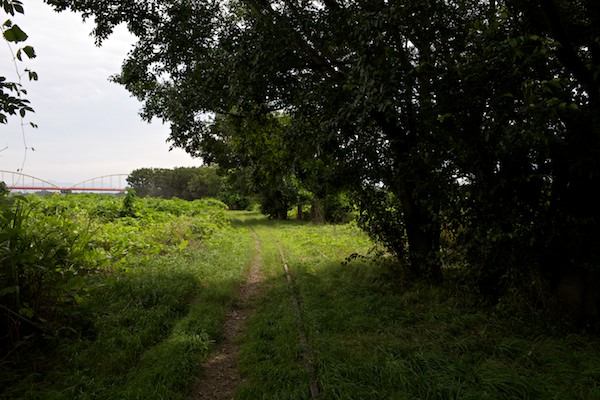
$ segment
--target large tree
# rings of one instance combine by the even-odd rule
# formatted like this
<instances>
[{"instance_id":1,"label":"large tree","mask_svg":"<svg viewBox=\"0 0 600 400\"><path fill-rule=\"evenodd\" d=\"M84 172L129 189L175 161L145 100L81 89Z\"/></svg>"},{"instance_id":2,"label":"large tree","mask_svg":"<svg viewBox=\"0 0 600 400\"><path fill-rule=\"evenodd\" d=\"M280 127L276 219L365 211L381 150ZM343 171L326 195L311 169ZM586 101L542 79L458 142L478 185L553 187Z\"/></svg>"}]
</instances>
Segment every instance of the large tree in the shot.
<instances>
[{"instance_id":1,"label":"large tree","mask_svg":"<svg viewBox=\"0 0 600 400\"><path fill-rule=\"evenodd\" d=\"M394 215L399 230L392 234L407 237L411 265L416 273L439 275L439 263L432 257L437 251L439 230L438 210L445 192L440 186L447 183L444 152L437 144L443 132L437 125L436 92L455 63L453 55L460 54L468 28L464 26L474 14L461 4L437 1L401 3L374 1L299 1L266 2L260 1L123 1L51 0L59 9L69 7L95 19L97 39L103 40L117 23L125 22L139 40L116 79L146 103L142 114L148 118L157 116L172 122L172 142L197 155L211 134L206 125L206 113L226 114L234 108L241 115L281 110L290 115L303 139L303 154L331 153L353 167L357 189L383 187L392 193L397 211ZM403 255L405 246L401 244L390 250ZM452 86L447 82L442 90Z\"/></svg>"},{"instance_id":2,"label":"large tree","mask_svg":"<svg viewBox=\"0 0 600 400\"><path fill-rule=\"evenodd\" d=\"M469 236L461 239L468 246L468 263L478 266L480 281L498 290L516 280L533 283L541 277L548 286L540 285L535 289L541 291L547 287L567 297L580 308L582 317L598 318L598 281L600 231L598 227L600 212L591 193L600 182L600 128L598 96L600 92L600 53L597 41L600 37L599 8L595 1L574 2L542 0L499 3L495 12L481 21L460 64L460 73L465 82L457 87L443 119L450 133L453 163L467 183L461 189L454 219Z\"/></svg>"},{"instance_id":3,"label":"large tree","mask_svg":"<svg viewBox=\"0 0 600 400\"><path fill-rule=\"evenodd\" d=\"M282 111L291 118L284 143L306 160L323 156L355 190L365 227L399 256L406 256L414 273L437 279L440 275L439 245L441 226L456 229L454 238L465 252L466 260L482 284L496 288L538 274L552 280L598 268L598 209L589 191L598 186L600 52L598 7L593 0L573 2L553 0L522 1L446 0L415 1L355 0L233 0L229 1L143 0L46 0L60 9L71 8L95 19L97 40L104 40L116 25L124 21L139 40L115 79L144 102L143 117L157 116L171 122L171 141L193 154L205 155L213 136L211 114L250 118Z\"/></svg>"},{"instance_id":4,"label":"large tree","mask_svg":"<svg viewBox=\"0 0 600 400\"><path fill-rule=\"evenodd\" d=\"M547 38L554 67L541 88L551 86L546 92L534 91L534 100L546 102L547 107L544 114L547 129L551 131L551 144L548 149L548 161L551 186L548 211L548 223L544 225L544 261L554 282L562 282L577 277L578 299L582 306L584 316L598 317L600 313L597 288L600 283L600 231L599 226L600 212L594 192L600 185L600 85L600 3L593 0L584 0L575 2L560 0L538 0L533 2L513 1L508 2L516 14L521 15L527 34Z\"/></svg>"},{"instance_id":5,"label":"large tree","mask_svg":"<svg viewBox=\"0 0 600 400\"><path fill-rule=\"evenodd\" d=\"M146 196L168 198L177 197L186 200L192 200L207 197L217 197L220 192L222 184L222 178L218 176L215 168L206 166L200 167L177 167L172 169L156 168L142 168L134 170L126 179L130 187L135 190L136 194L142 197Z\"/></svg>"},{"instance_id":6,"label":"large tree","mask_svg":"<svg viewBox=\"0 0 600 400\"><path fill-rule=\"evenodd\" d=\"M216 163L227 179L239 182L243 178L244 184L239 189L241 194L254 195L260 203L261 211L273 218L285 219L289 210L296 205L298 218L304 218L303 205L311 204L310 216L315 221L334 221L343 217L342 209L333 210L335 204L334 199L339 199L340 192L347 188L349 181L341 173L339 163L328 154L315 154L304 142L307 138L297 132L298 126L286 115L279 113L272 113L253 115L240 115L234 111L226 115L217 115L209 126L210 134L206 136L201 151L201 157L206 161Z\"/></svg>"},{"instance_id":7,"label":"large tree","mask_svg":"<svg viewBox=\"0 0 600 400\"><path fill-rule=\"evenodd\" d=\"M225 175L229 174L235 180L245 176L245 190L242 194L248 194L257 195L262 212L272 218L281 219L286 219L289 210L293 205L297 204L299 187L296 177L296 167L290 149L284 145L284 133L288 124L288 118L282 115L272 114L262 114L251 116L242 116L233 112L226 115L217 115L214 121L210 126L210 131L201 150L203 159L209 162L216 162Z\"/></svg>"}]
</instances>

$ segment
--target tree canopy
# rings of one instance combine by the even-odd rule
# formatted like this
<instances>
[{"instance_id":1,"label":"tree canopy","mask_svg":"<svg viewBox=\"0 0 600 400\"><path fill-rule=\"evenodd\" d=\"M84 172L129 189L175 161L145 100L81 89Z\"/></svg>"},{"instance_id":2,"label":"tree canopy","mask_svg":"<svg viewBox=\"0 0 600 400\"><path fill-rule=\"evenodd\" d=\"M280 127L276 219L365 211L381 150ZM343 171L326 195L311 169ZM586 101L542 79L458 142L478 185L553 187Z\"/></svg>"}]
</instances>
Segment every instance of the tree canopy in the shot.
<instances>
[{"instance_id":1,"label":"tree canopy","mask_svg":"<svg viewBox=\"0 0 600 400\"><path fill-rule=\"evenodd\" d=\"M205 166L203 167L180 167L171 169L159 168L142 168L134 170L127 178L128 185L135 190L136 194L142 197L148 196L153 197L160 197L168 199L175 197L186 200L191 200L208 197L212 197L216 198L220 193L222 185L222 178L217 175L216 168Z\"/></svg>"},{"instance_id":2,"label":"tree canopy","mask_svg":"<svg viewBox=\"0 0 600 400\"><path fill-rule=\"evenodd\" d=\"M144 102L143 118L159 117L171 123L171 143L195 155L207 157L213 150L218 124L214 115L231 115L251 121L282 112L290 122L278 137L294 165L321 159L325 168L315 177L338 176L336 182L354 191L363 226L410 266L412 273L439 281L444 251L451 248L462 257L486 293L495 296L516 282L543 280L555 288L564 277L577 275L588 283L580 288L578 302L599 303L585 294L599 263L598 208L591 193L599 184L600 116L600 5L595 1L525 0L401 0L242 0L220 1L162 0L45 0L59 10L70 9L94 19L96 40L103 41L117 24L125 23L138 40L115 80ZM252 138L240 129L238 140ZM588 307L586 313L598 315L598 308Z\"/></svg>"}]
</instances>

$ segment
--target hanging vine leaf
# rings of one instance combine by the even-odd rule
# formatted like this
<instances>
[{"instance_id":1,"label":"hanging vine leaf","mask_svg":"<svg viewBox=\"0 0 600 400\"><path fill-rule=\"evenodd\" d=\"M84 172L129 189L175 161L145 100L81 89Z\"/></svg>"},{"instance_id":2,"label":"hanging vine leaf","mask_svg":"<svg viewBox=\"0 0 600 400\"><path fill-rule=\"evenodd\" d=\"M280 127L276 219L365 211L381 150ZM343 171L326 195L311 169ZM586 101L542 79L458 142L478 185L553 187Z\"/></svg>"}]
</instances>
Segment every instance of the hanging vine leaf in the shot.
<instances>
[{"instance_id":1,"label":"hanging vine leaf","mask_svg":"<svg viewBox=\"0 0 600 400\"><path fill-rule=\"evenodd\" d=\"M28 37L28 36L19 26L15 24L10 28L4 31L3 36L4 34L4 37L7 41L16 43L25 41Z\"/></svg>"},{"instance_id":2,"label":"hanging vine leaf","mask_svg":"<svg viewBox=\"0 0 600 400\"><path fill-rule=\"evenodd\" d=\"M28 46L23 47L22 50L28 57L29 58L31 59L36 57L35 51L33 47L28 45Z\"/></svg>"},{"instance_id":3,"label":"hanging vine leaf","mask_svg":"<svg viewBox=\"0 0 600 400\"><path fill-rule=\"evenodd\" d=\"M21 86L21 75L20 72L18 82L13 82L7 81L6 77L0 76L0 124L4 124L8 122L8 115L19 115L23 118L27 112L33 112L28 100L21 97L28 92ZM18 25L14 24L11 19L7 19L0 27L3 37L8 43L10 48L10 43L19 43L27 40L28 36ZM24 9L21 1L17 0L0 0L0 10L3 9L6 14L13 16L17 13L24 14ZM13 56L19 61L23 61L23 52L29 59L36 58L35 49L31 46L27 45L22 48L17 49ZM29 80L38 80L37 74L29 69L25 69L28 75ZM17 69L16 61L13 59L12 61Z\"/></svg>"}]
</instances>

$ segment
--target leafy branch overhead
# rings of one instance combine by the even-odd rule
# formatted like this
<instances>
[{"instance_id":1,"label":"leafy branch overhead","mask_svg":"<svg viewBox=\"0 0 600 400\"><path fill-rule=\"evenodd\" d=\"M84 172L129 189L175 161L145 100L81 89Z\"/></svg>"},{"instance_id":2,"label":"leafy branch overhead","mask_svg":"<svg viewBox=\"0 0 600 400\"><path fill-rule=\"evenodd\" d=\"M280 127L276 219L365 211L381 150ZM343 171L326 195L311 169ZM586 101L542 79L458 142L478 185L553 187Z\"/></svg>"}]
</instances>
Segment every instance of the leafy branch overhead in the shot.
<instances>
[{"instance_id":1,"label":"leafy branch overhead","mask_svg":"<svg viewBox=\"0 0 600 400\"><path fill-rule=\"evenodd\" d=\"M600 185L600 45L600 4L595 0L531 0L389 1L371 0L261 1L101 0L45 0L59 11L69 9L95 21L94 33L99 43L123 22L138 40L115 79L144 103L143 118L159 117L171 123L171 142L193 154L210 158L223 148L260 148L261 143L277 143L278 152L267 158L269 148L255 152L264 172L285 165L295 172L314 162L314 180L336 175L335 183L353 193L362 226L405 263L413 274L439 282L450 247L470 269L485 294L496 300L514 285L535 281L542 287L558 287L561 280L577 275L583 293L600 283L600 274L593 275L600 267L600 209L590 191ZM277 141L266 140L251 122L283 112L290 121L277 135ZM231 129L213 116L230 116L232 122L251 129Z\"/></svg>"},{"instance_id":2,"label":"leafy branch overhead","mask_svg":"<svg viewBox=\"0 0 600 400\"><path fill-rule=\"evenodd\" d=\"M23 61L23 55L30 59L36 58L36 53L32 46L28 45L18 49L13 55L13 60L18 76L17 82L8 81L6 77L0 75L0 123L7 123L10 115L19 115L24 118L27 112L34 112L29 101L22 97L28 93L23 87L21 83L21 78L25 72L29 80L38 80L37 73L28 69L24 69L24 73L20 73L15 60ZM1 26L3 38L9 43L21 43L27 40L28 36L22 29L9 18ZM21 1L17 0L2 0L0 3L4 12L8 15L13 16L17 13L24 14L24 9Z\"/></svg>"}]
</instances>

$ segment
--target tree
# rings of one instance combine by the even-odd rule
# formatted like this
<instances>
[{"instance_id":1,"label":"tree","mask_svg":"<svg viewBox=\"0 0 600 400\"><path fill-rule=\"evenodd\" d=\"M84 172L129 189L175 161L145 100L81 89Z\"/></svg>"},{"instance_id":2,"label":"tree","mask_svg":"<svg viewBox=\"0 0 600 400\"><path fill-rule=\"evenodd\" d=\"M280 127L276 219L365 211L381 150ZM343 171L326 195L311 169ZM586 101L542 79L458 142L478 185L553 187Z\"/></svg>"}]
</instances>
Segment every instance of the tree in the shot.
<instances>
[{"instance_id":1,"label":"tree","mask_svg":"<svg viewBox=\"0 0 600 400\"><path fill-rule=\"evenodd\" d=\"M596 319L600 316L597 288L599 284L600 251L597 244L600 240L600 212L591 191L600 184L600 166L597 161L600 154L600 59L600 6L597 2L589 0L574 2L559 0L539 0L528 2L512 0L507 2L512 15L520 20L524 34L530 38L538 38L545 43L543 58L546 66L543 77L530 77L528 99L535 107L536 125L545 132L546 158L545 162L547 187L545 218L538 224L535 238L538 244L539 260L550 283L558 289L566 281L576 281L573 290L580 317Z\"/></svg>"},{"instance_id":2,"label":"tree","mask_svg":"<svg viewBox=\"0 0 600 400\"><path fill-rule=\"evenodd\" d=\"M245 1L224 4L177 1L142 2L131 1L119 2L49 1L60 9L67 7L93 16L98 24L95 32L101 41L118 22L126 22L139 41L116 80L145 102L144 117L156 116L172 122L172 142L197 155L210 133L202 119L205 112L226 113L235 108L242 116L257 111L265 113L284 109L305 135L303 154L331 153L336 157L351 157L350 162L367 159L368 166L361 165L356 180L371 186L383 183L394 194L403 208L395 217L405 222L399 225L406 231L414 272L439 276L439 263L427 262L437 246L436 205L429 202L437 193L432 177L441 165L430 166L422 159L428 139L421 142L417 138L432 136L428 124L419 120L435 117L428 108L427 67L432 52L418 49L421 43L424 49L435 39L439 43L451 43L453 33L449 28L443 31L449 38L435 38L433 34L442 28L429 24L431 12L458 18L460 10L441 2L433 2L424 7L417 1L404 8L378 2L344 3L334 1L293 3L288 1L276 6L267 2ZM416 22L408 27L402 22L410 19ZM425 197L417 192L430 191Z\"/></svg>"},{"instance_id":3,"label":"tree","mask_svg":"<svg viewBox=\"0 0 600 400\"><path fill-rule=\"evenodd\" d=\"M208 113L237 116L248 122L283 111L290 123L280 135L281 147L298 160L292 164L299 179L314 159L324 160L324 169L315 168L316 175L344 176L343 183L354 190L364 227L396 254L407 259L413 273L437 281L440 277L440 229L454 229L457 246L485 292L496 298L509 286L537 275L551 282L571 273L598 270L599 209L589 191L599 185L600 97L599 6L592 0L573 3L561 0L507 1L462 0L398 1L363 0L197 2L181 0L141 1L47 0L59 9L70 8L95 18L97 39L102 41L117 23L125 22L139 40L115 80L144 102L144 118L159 117L172 122L171 142L193 154L206 156L214 151L215 135ZM243 142L249 131L238 130L234 138Z\"/></svg>"},{"instance_id":4,"label":"tree","mask_svg":"<svg viewBox=\"0 0 600 400\"><path fill-rule=\"evenodd\" d=\"M147 168L143 168L132 171L131 174L127 177L127 181L130 187L135 191L138 196L143 197L147 196L156 197L160 196L162 191L162 185L163 181L162 176L165 170L161 169Z\"/></svg>"},{"instance_id":5,"label":"tree","mask_svg":"<svg viewBox=\"0 0 600 400\"><path fill-rule=\"evenodd\" d=\"M143 168L135 170L128 176L127 181L131 187L141 197L147 196L168 198L177 197L186 200L191 200L206 197L217 197L221 188L222 180L216 173L215 168L204 166L202 167L180 167L172 169L154 168Z\"/></svg>"},{"instance_id":6,"label":"tree","mask_svg":"<svg viewBox=\"0 0 600 400\"><path fill-rule=\"evenodd\" d=\"M195 198L204 198L208 197L217 198L221 192L223 184L223 178L218 175L217 168L212 166L207 166L205 167L198 168L195 175L187 182L187 191Z\"/></svg>"},{"instance_id":7,"label":"tree","mask_svg":"<svg viewBox=\"0 0 600 400\"><path fill-rule=\"evenodd\" d=\"M211 112L225 115L234 109L242 116L284 110L304 135L302 154L308 157L328 153L340 163L356 167L352 178L358 191L383 187L392 193L397 211L394 215L399 231L390 234L407 237L412 270L420 275L439 276L439 263L436 259L439 231L438 209L445 195L443 185L447 182L444 151L440 151L437 140L445 132L437 126L436 88L448 89L452 84L440 85L437 77L450 77L455 55L463 50L466 25L473 14L465 13L466 5L437 1L425 2L382 3L378 1L348 2L335 1L270 3L251 0L237 2L139 1L112 2L51 0L58 10L68 8L83 12L84 17L95 16L97 40L103 40L119 22L125 22L139 40L116 80L145 102L143 114L147 119L156 116L172 122L171 141L193 154L200 154L212 135L203 117L204 113ZM402 254L406 245L391 249ZM370 212L368 203L362 202L366 213Z\"/></svg>"},{"instance_id":8,"label":"tree","mask_svg":"<svg viewBox=\"0 0 600 400\"><path fill-rule=\"evenodd\" d=\"M279 114L260 114L252 116L242 116L230 113L226 115L217 115L210 127L210 136L202 150L202 157L207 161L216 163L224 171L228 174L233 174L232 179L245 178L241 194L250 194L258 196L262 213L276 219L286 219L289 209L298 202L298 196L301 184L296 176L297 167L292 156L289 148L285 146L285 132L289 123L289 118Z\"/></svg>"},{"instance_id":9,"label":"tree","mask_svg":"<svg viewBox=\"0 0 600 400\"><path fill-rule=\"evenodd\" d=\"M281 113L274 113L245 116L232 112L226 115L218 114L210 126L210 135L205 141L201 155L204 159L218 164L224 175L238 182L238 194L255 195L259 200L262 212L273 218L285 219L289 210L295 205L298 211L297 218L304 218L303 209L304 205L311 205L310 217L315 221L338 221L345 218L343 206L339 201L341 191L348 188L336 162L327 154L304 153L306 149L305 139L289 116Z\"/></svg>"}]
</instances>

